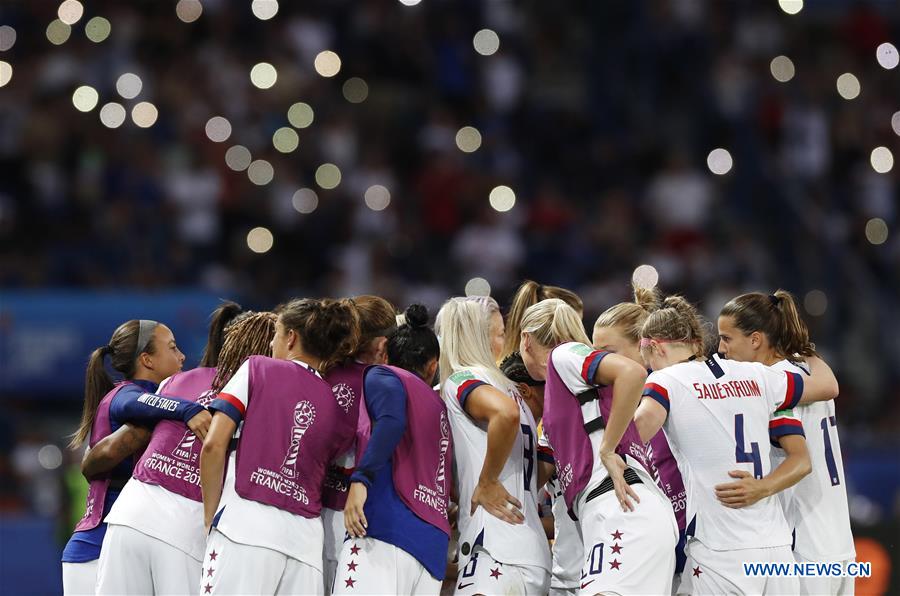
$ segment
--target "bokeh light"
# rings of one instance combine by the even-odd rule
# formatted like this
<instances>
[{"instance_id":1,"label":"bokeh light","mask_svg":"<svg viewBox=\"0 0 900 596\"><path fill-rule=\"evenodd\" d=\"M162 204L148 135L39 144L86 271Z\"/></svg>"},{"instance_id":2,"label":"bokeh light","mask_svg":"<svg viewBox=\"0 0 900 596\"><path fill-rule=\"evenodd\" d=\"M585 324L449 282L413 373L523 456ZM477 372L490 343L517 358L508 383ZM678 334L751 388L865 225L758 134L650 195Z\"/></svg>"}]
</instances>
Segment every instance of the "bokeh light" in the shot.
<instances>
[{"instance_id":1,"label":"bokeh light","mask_svg":"<svg viewBox=\"0 0 900 596\"><path fill-rule=\"evenodd\" d=\"M46 37L53 45L60 45L64 43L69 39L71 32L71 27L58 19L51 22L46 29Z\"/></svg>"},{"instance_id":2,"label":"bokeh light","mask_svg":"<svg viewBox=\"0 0 900 596\"><path fill-rule=\"evenodd\" d=\"M489 197L490 206L495 210L499 212L505 212L511 210L515 204L516 200L515 192L510 187L503 185L499 185L491 190Z\"/></svg>"},{"instance_id":3,"label":"bokeh light","mask_svg":"<svg viewBox=\"0 0 900 596\"><path fill-rule=\"evenodd\" d=\"M301 129L306 128L311 125L314 119L314 113L312 108L307 103L299 102L292 105L287 112L287 117L290 124L296 128Z\"/></svg>"},{"instance_id":4,"label":"bokeh light","mask_svg":"<svg viewBox=\"0 0 900 596\"><path fill-rule=\"evenodd\" d=\"M385 187L381 185L373 185L366 190L364 196L365 203L367 207L374 211L381 211L389 206L391 198L389 190Z\"/></svg>"},{"instance_id":5,"label":"bokeh light","mask_svg":"<svg viewBox=\"0 0 900 596\"><path fill-rule=\"evenodd\" d=\"M632 276L632 283L637 287L651 289L657 286L659 279L659 274L656 268L651 265L645 264L636 267Z\"/></svg>"},{"instance_id":6,"label":"bokeh light","mask_svg":"<svg viewBox=\"0 0 900 596\"><path fill-rule=\"evenodd\" d=\"M882 218L873 218L866 223L865 230L866 239L873 245L880 245L887 241L889 232L887 224Z\"/></svg>"},{"instance_id":7,"label":"bokeh light","mask_svg":"<svg viewBox=\"0 0 900 596\"><path fill-rule=\"evenodd\" d=\"M707 164L709 169L713 174L720 175L724 175L731 171L733 164L733 159L729 151L723 148L716 148L710 152L707 158Z\"/></svg>"},{"instance_id":8,"label":"bokeh light","mask_svg":"<svg viewBox=\"0 0 900 596\"><path fill-rule=\"evenodd\" d=\"M249 231L246 238L246 242L249 249L255 253L260 254L267 253L274 246L274 238L272 233L267 227L255 227Z\"/></svg>"},{"instance_id":9,"label":"bokeh light","mask_svg":"<svg viewBox=\"0 0 900 596\"><path fill-rule=\"evenodd\" d=\"M261 89L269 89L277 82L277 71L272 64L266 62L262 62L257 64L251 69L250 78L253 85Z\"/></svg>"},{"instance_id":10,"label":"bokeh light","mask_svg":"<svg viewBox=\"0 0 900 596\"><path fill-rule=\"evenodd\" d=\"M488 56L492 55L498 51L500 44L499 36L493 30L487 29L481 29L473 36L473 46L477 53L484 56Z\"/></svg>"},{"instance_id":11,"label":"bokeh light","mask_svg":"<svg viewBox=\"0 0 900 596\"><path fill-rule=\"evenodd\" d=\"M12 26L4 25L0 27L0 51L8 51L14 46L17 35L15 30Z\"/></svg>"},{"instance_id":12,"label":"bokeh light","mask_svg":"<svg viewBox=\"0 0 900 596\"><path fill-rule=\"evenodd\" d=\"M319 200L317 194L312 189L306 188L302 188L295 192L292 198L292 205L295 210L302 214L308 214L314 212L318 206Z\"/></svg>"},{"instance_id":13,"label":"bokeh light","mask_svg":"<svg viewBox=\"0 0 900 596\"><path fill-rule=\"evenodd\" d=\"M266 185L271 182L274 177L274 169L270 162L260 159L252 162L247 169L247 174L250 181L254 184L260 186Z\"/></svg>"},{"instance_id":14,"label":"bokeh light","mask_svg":"<svg viewBox=\"0 0 900 596\"><path fill-rule=\"evenodd\" d=\"M120 104L115 102L111 102L104 105L100 110L99 116L102 123L109 128L117 128L122 125L126 118L127 114L125 108Z\"/></svg>"},{"instance_id":15,"label":"bokeh light","mask_svg":"<svg viewBox=\"0 0 900 596\"><path fill-rule=\"evenodd\" d=\"M205 126L205 134L212 142L223 142L230 138L232 131L232 126L228 119L221 116L214 116L208 120Z\"/></svg>"},{"instance_id":16,"label":"bokeh light","mask_svg":"<svg viewBox=\"0 0 900 596\"><path fill-rule=\"evenodd\" d=\"M342 87L342 92L344 97L348 102L356 104L362 103L367 99L369 91L367 83L361 78L357 77L354 77L347 80Z\"/></svg>"},{"instance_id":17,"label":"bokeh light","mask_svg":"<svg viewBox=\"0 0 900 596\"><path fill-rule=\"evenodd\" d=\"M283 127L276 130L272 138L273 145L275 149L282 153L289 153L297 149L299 142L299 138L297 133L293 128L287 127Z\"/></svg>"},{"instance_id":18,"label":"bokeh light","mask_svg":"<svg viewBox=\"0 0 900 596\"><path fill-rule=\"evenodd\" d=\"M894 158L891 151L887 147L879 146L872 151L870 157L870 162L873 169L878 173L884 174L890 172L894 164Z\"/></svg>"},{"instance_id":19,"label":"bokeh light","mask_svg":"<svg viewBox=\"0 0 900 596\"><path fill-rule=\"evenodd\" d=\"M827 309L828 301L826 294L820 290L812 290L805 295L804 302L804 307L808 314L816 317L824 315Z\"/></svg>"},{"instance_id":20,"label":"bokeh light","mask_svg":"<svg viewBox=\"0 0 900 596\"><path fill-rule=\"evenodd\" d=\"M73 93L72 100L74 107L81 112L88 112L94 109L98 103L99 99L99 93L91 86L84 85L78 87Z\"/></svg>"},{"instance_id":21,"label":"bokeh light","mask_svg":"<svg viewBox=\"0 0 900 596\"><path fill-rule=\"evenodd\" d=\"M405 6L413 6L417 5L422 1L420 0L399 0L399 2Z\"/></svg>"},{"instance_id":22,"label":"bokeh light","mask_svg":"<svg viewBox=\"0 0 900 596\"><path fill-rule=\"evenodd\" d=\"M131 114L133 122L140 128L149 128L158 120L158 110L154 104L150 102L143 101L136 104L133 108Z\"/></svg>"},{"instance_id":23,"label":"bokeh light","mask_svg":"<svg viewBox=\"0 0 900 596\"><path fill-rule=\"evenodd\" d=\"M339 56L334 51L326 50L319 53L314 60L314 66L317 73L322 76L328 78L337 75L341 67L341 61Z\"/></svg>"},{"instance_id":24,"label":"bokeh light","mask_svg":"<svg viewBox=\"0 0 900 596\"><path fill-rule=\"evenodd\" d=\"M900 111L897 111L892 115L891 124L893 131L900 137Z\"/></svg>"},{"instance_id":25,"label":"bokeh light","mask_svg":"<svg viewBox=\"0 0 900 596\"><path fill-rule=\"evenodd\" d=\"M274 17L277 13L279 9L279 4L277 0L253 0L251 7L254 16L261 20L268 20Z\"/></svg>"},{"instance_id":26,"label":"bokeh light","mask_svg":"<svg viewBox=\"0 0 900 596\"><path fill-rule=\"evenodd\" d=\"M482 136L479 130L471 126L463 126L456 134L455 140L458 148L465 153L471 153L477 151L480 147L482 143Z\"/></svg>"},{"instance_id":27,"label":"bokeh light","mask_svg":"<svg viewBox=\"0 0 900 596\"><path fill-rule=\"evenodd\" d=\"M138 96L142 89L143 83L139 76L133 73L124 73L117 79L116 86L117 91L124 99L132 99Z\"/></svg>"},{"instance_id":28,"label":"bokeh light","mask_svg":"<svg viewBox=\"0 0 900 596\"><path fill-rule=\"evenodd\" d=\"M900 63L900 56L896 47L890 43L886 42L879 45L876 51L876 58L880 66L886 69L895 69Z\"/></svg>"},{"instance_id":29,"label":"bokeh light","mask_svg":"<svg viewBox=\"0 0 900 596\"><path fill-rule=\"evenodd\" d=\"M335 165L330 163L326 163L319 166L315 173L315 179L317 184L322 188L328 190L336 188L341 183L341 174L340 169Z\"/></svg>"},{"instance_id":30,"label":"bokeh light","mask_svg":"<svg viewBox=\"0 0 900 596\"><path fill-rule=\"evenodd\" d=\"M489 283L486 279L479 277L474 277L467 282L464 290L466 296L490 296L491 291L491 287Z\"/></svg>"},{"instance_id":31,"label":"bokeh light","mask_svg":"<svg viewBox=\"0 0 900 596\"><path fill-rule=\"evenodd\" d=\"M60 21L68 25L73 25L79 21L83 15L84 11L83 5L77 0L66 0L60 4L57 13Z\"/></svg>"},{"instance_id":32,"label":"bokeh light","mask_svg":"<svg viewBox=\"0 0 900 596\"><path fill-rule=\"evenodd\" d=\"M49 470L54 470L60 467L63 462L63 454L60 448L53 444L46 444L38 452L38 461L42 468Z\"/></svg>"},{"instance_id":33,"label":"bokeh light","mask_svg":"<svg viewBox=\"0 0 900 596\"><path fill-rule=\"evenodd\" d=\"M852 100L859 96L861 89L860 83L857 77L851 73L844 73L837 78L837 89L840 96L847 100Z\"/></svg>"},{"instance_id":34,"label":"bokeh light","mask_svg":"<svg viewBox=\"0 0 900 596\"><path fill-rule=\"evenodd\" d=\"M244 146L240 145L236 145L229 148L226 152L225 157L226 165L231 169L235 171L242 171L247 169L252 161L252 157L250 151Z\"/></svg>"},{"instance_id":35,"label":"bokeh light","mask_svg":"<svg viewBox=\"0 0 900 596\"><path fill-rule=\"evenodd\" d=\"M107 39L111 32L111 24L105 17L95 16L88 21L85 27L85 34L88 39L95 43L99 43Z\"/></svg>"},{"instance_id":36,"label":"bokeh light","mask_svg":"<svg viewBox=\"0 0 900 596\"><path fill-rule=\"evenodd\" d=\"M790 15L794 15L799 13L803 8L804 5L803 0L778 0L779 7L786 13Z\"/></svg>"},{"instance_id":37,"label":"bokeh light","mask_svg":"<svg viewBox=\"0 0 900 596\"><path fill-rule=\"evenodd\" d=\"M781 54L773 59L770 64L770 70L773 77L780 82L789 82L795 75L795 67L791 59Z\"/></svg>"},{"instance_id":38,"label":"bokeh light","mask_svg":"<svg viewBox=\"0 0 900 596\"><path fill-rule=\"evenodd\" d=\"M13 70L12 65L5 61L0 61L0 87L7 85L10 81L13 74Z\"/></svg>"},{"instance_id":39,"label":"bokeh light","mask_svg":"<svg viewBox=\"0 0 900 596\"><path fill-rule=\"evenodd\" d=\"M186 23L191 23L197 20L201 15L203 10L202 5L199 0L179 0L176 6L176 14L179 19L180 20Z\"/></svg>"}]
</instances>

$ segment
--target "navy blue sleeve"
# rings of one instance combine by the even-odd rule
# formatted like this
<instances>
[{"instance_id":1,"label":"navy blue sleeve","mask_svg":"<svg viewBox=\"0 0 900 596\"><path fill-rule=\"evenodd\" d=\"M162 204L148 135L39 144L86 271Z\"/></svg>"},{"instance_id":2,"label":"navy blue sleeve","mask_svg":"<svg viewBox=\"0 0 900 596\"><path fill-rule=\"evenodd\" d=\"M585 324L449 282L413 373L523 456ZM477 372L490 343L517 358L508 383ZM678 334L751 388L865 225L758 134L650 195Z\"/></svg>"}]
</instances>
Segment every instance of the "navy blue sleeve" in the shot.
<instances>
[{"instance_id":1,"label":"navy blue sleeve","mask_svg":"<svg viewBox=\"0 0 900 596\"><path fill-rule=\"evenodd\" d=\"M389 462L406 429L406 392L399 378L387 368L378 366L367 371L364 381L364 393L366 406L372 421L372 433L362 457L350 479L353 482L361 482L369 488L376 471Z\"/></svg>"},{"instance_id":2,"label":"navy blue sleeve","mask_svg":"<svg viewBox=\"0 0 900 596\"><path fill-rule=\"evenodd\" d=\"M174 397L162 396L147 392L137 386L125 387L115 395L110 406L110 417L120 423L129 422L148 424L152 425L163 419L186 422L204 409L200 404Z\"/></svg>"}]
</instances>

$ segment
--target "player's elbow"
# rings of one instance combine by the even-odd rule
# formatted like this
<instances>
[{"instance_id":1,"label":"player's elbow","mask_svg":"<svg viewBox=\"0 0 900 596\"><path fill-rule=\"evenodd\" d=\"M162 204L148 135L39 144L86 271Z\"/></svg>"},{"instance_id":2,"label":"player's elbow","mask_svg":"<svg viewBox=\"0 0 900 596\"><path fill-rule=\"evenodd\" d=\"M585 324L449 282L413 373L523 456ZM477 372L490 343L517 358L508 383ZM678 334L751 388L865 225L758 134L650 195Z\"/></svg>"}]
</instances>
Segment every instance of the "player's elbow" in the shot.
<instances>
[{"instance_id":1,"label":"player's elbow","mask_svg":"<svg viewBox=\"0 0 900 596\"><path fill-rule=\"evenodd\" d=\"M224 459L227 449L227 443L225 444L218 441L211 440L208 436L206 441L204 441L201 450L201 463L205 460L209 461L212 459Z\"/></svg>"}]
</instances>

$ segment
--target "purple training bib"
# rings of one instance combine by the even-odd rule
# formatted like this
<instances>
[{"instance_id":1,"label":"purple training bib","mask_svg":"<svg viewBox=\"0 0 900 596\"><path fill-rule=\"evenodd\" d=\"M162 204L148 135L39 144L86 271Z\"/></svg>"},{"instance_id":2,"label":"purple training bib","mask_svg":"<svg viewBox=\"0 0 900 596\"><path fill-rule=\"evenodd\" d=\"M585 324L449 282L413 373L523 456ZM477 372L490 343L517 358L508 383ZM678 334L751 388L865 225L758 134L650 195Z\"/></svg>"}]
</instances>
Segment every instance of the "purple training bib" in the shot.
<instances>
[{"instance_id":1,"label":"purple training bib","mask_svg":"<svg viewBox=\"0 0 900 596\"><path fill-rule=\"evenodd\" d=\"M134 478L148 484L158 485L174 493L198 502L202 502L199 471L199 460L202 443L196 436L182 421L162 420L155 426L150 442L135 467ZM206 406L214 397L211 386L216 374L216 369L203 367L176 374L170 380L161 395L176 397Z\"/></svg>"},{"instance_id":2,"label":"purple training bib","mask_svg":"<svg viewBox=\"0 0 900 596\"><path fill-rule=\"evenodd\" d=\"M104 504L111 477L106 474L98 478L90 481L86 502L86 507L84 515L75 527L75 532L95 529L102 521ZM111 434L111 424L109 411L112 400L119 391L131 383L130 381L122 381L115 384L112 390L103 397L98 405L97 410L92 426L89 442L89 447L93 448L99 441Z\"/></svg>"},{"instance_id":3,"label":"purple training bib","mask_svg":"<svg viewBox=\"0 0 900 596\"><path fill-rule=\"evenodd\" d=\"M249 368L249 400L236 453L235 489L241 497L270 505L297 515L312 518L319 516L321 509L321 494L327 466L340 454L350 449L354 441L357 421L348 417L330 385L305 366L294 362L252 355L247 361Z\"/></svg>"},{"instance_id":4,"label":"purple training bib","mask_svg":"<svg viewBox=\"0 0 900 596\"><path fill-rule=\"evenodd\" d=\"M325 375L325 380L331 385L335 398L340 406L341 411L348 419L357 421L357 435L364 434L367 441L370 432L368 426L360 428L364 424L360 412L363 392L363 375L367 365L351 361L334 368ZM349 478L353 471L353 467L341 467L333 463L328 468L322 494L322 506L337 511L343 511L346 502L349 486ZM356 462L361 456L361 452L358 442L355 448ZM366 416L365 425L368 425L368 417Z\"/></svg>"}]
</instances>

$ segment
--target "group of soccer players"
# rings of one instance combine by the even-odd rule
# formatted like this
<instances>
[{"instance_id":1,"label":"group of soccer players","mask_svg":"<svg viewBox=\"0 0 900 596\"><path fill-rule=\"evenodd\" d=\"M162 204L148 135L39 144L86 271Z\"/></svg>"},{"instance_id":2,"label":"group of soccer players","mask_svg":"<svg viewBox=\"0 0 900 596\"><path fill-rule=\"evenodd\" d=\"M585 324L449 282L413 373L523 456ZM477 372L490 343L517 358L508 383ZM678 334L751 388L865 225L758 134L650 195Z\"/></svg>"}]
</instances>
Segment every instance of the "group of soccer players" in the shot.
<instances>
[{"instance_id":1,"label":"group of soccer players","mask_svg":"<svg viewBox=\"0 0 900 596\"><path fill-rule=\"evenodd\" d=\"M183 357L168 326L152 320L128 320L91 356L86 377L84 413L72 445L89 444L81 469L90 482L85 514L62 554L65 594L440 594L530 594L852 594L853 579L745 576L743 562L848 561L855 559L834 406L839 386L830 368L817 355L790 293L740 295L723 306L713 335L690 303L678 296L662 297L653 289L635 288L635 301L610 307L595 321L592 340L585 333L582 302L572 291L528 281L519 288L505 318L492 297L452 297L438 311L432 331L426 308L412 304L401 317L386 299L369 295L339 300L295 299L269 312L246 312L226 302L212 314L208 345L198 368L182 372ZM123 377L113 383L106 362Z\"/></svg>"}]
</instances>

